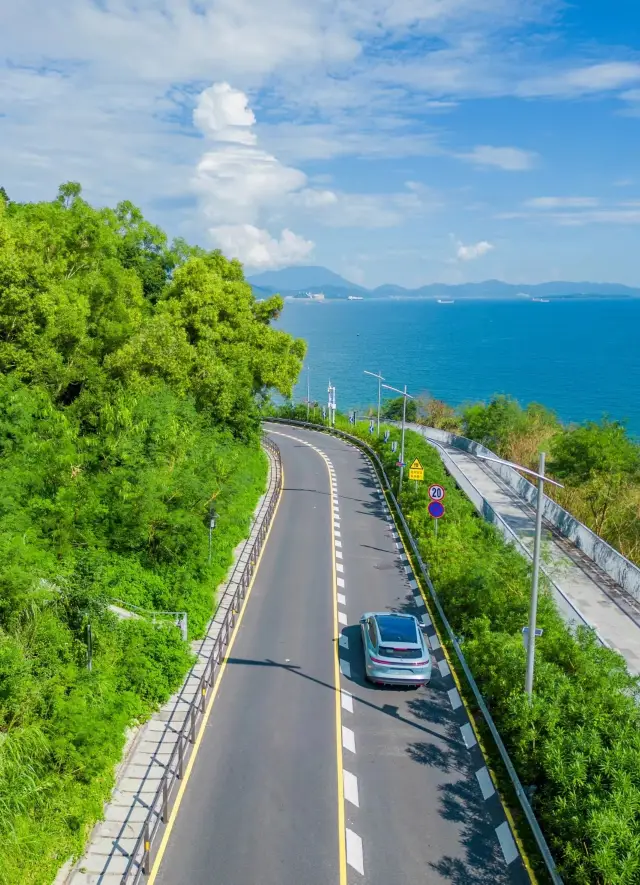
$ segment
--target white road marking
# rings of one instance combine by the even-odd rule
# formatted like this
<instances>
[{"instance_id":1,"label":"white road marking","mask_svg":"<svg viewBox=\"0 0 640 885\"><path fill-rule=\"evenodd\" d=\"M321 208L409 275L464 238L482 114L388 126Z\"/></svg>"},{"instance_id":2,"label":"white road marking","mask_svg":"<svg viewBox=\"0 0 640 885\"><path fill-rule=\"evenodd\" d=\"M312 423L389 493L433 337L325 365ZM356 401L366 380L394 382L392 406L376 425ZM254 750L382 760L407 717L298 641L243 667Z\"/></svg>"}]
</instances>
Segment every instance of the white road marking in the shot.
<instances>
[{"instance_id":1,"label":"white road marking","mask_svg":"<svg viewBox=\"0 0 640 885\"><path fill-rule=\"evenodd\" d=\"M345 583L343 578L338 577L337 580L337 584L338 586L343 588L345 587Z\"/></svg>"},{"instance_id":2,"label":"white road marking","mask_svg":"<svg viewBox=\"0 0 640 885\"><path fill-rule=\"evenodd\" d=\"M341 691L341 700L342 708L346 710L351 713L353 713L353 697L351 693L343 689Z\"/></svg>"},{"instance_id":3,"label":"white road marking","mask_svg":"<svg viewBox=\"0 0 640 885\"><path fill-rule=\"evenodd\" d=\"M430 618L429 614L425 613L422 616L422 621L425 626L431 626L432 624L431 618Z\"/></svg>"},{"instance_id":4,"label":"white road marking","mask_svg":"<svg viewBox=\"0 0 640 885\"><path fill-rule=\"evenodd\" d=\"M470 723L467 723L460 727L463 740L467 748L470 749L476 745L477 741L472 727Z\"/></svg>"},{"instance_id":5,"label":"white road marking","mask_svg":"<svg viewBox=\"0 0 640 885\"><path fill-rule=\"evenodd\" d=\"M342 728L342 735L343 747L351 752L355 754L356 753L355 740L355 734L353 730L343 725Z\"/></svg>"},{"instance_id":6,"label":"white road marking","mask_svg":"<svg viewBox=\"0 0 640 885\"><path fill-rule=\"evenodd\" d=\"M339 644L342 648L349 649L349 643L348 636L347 636L343 633L341 633L339 637Z\"/></svg>"},{"instance_id":7,"label":"white road marking","mask_svg":"<svg viewBox=\"0 0 640 885\"><path fill-rule=\"evenodd\" d=\"M336 549L335 551L335 555L337 559L342 559L343 557L342 551L340 549Z\"/></svg>"},{"instance_id":8,"label":"white road marking","mask_svg":"<svg viewBox=\"0 0 640 885\"><path fill-rule=\"evenodd\" d=\"M397 550L399 550L401 546L399 542L400 541L395 541L395 545Z\"/></svg>"},{"instance_id":9,"label":"white road marking","mask_svg":"<svg viewBox=\"0 0 640 885\"><path fill-rule=\"evenodd\" d=\"M450 675L450 669L446 660L444 658L438 662L438 666L441 676L444 677Z\"/></svg>"},{"instance_id":10,"label":"white road marking","mask_svg":"<svg viewBox=\"0 0 640 885\"><path fill-rule=\"evenodd\" d=\"M441 646L438 638L436 634L435 633L429 637L429 640L432 650L438 650Z\"/></svg>"},{"instance_id":11,"label":"white road marking","mask_svg":"<svg viewBox=\"0 0 640 885\"><path fill-rule=\"evenodd\" d=\"M339 605L346 605L346 598L344 594L338 593L337 594L337 600Z\"/></svg>"},{"instance_id":12,"label":"white road marking","mask_svg":"<svg viewBox=\"0 0 640 885\"><path fill-rule=\"evenodd\" d=\"M462 701L459 694L457 688L452 688L447 693L453 709L454 710L458 709L462 705Z\"/></svg>"},{"instance_id":13,"label":"white road marking","mask_svg":"<svg viewBox=\"0 0 640 885\"><path fill-rule=\"evenodd\" d=\"M341 672L346 678L350 678L351 674L350 663L342 658L340 658L340 668Z\"/></svg>"},{"instance_id":14,"label":"white road marking","mask_svg":"<svg viewBox=\"0 0 640 885\"><path fill-rule=\"evenodd\" d=\"M342 542L339 540L335 540L335 545L337 548L341 548L342 546Z\"/></svg>"},{"instance_id":15,"label":"white road marking","mask_svg":"<svg viewBox=\"0 0 640 885\"><path fill-rule=\"evenodd\" d=\"M347 862L358 872L364 876L362 840L355 832L346 827L346 848Z\"/></svg>"},{"instance_id":16,"label":"white road marking","mask_svg":"<svg viewBox=\"0 0 640 885\"><path fill-rule=\"evenodd\" d=\"M345 612L339 611L338 613L338 617L339 623L345 626L348 624L347 616Z\"/></svg>"},{"instance_id":17,"label":"white road marking","mask_svg":"<svg viewBox=\"0 0 640 885\"><path fill-rule=\"evenodd\" d=\"M339 530L340 526L340 520L338 519L334 519L334 529Z\"/></svg>"},{"instance_id":18,"label":"white road marking","mask_svg":"<svg viewBox=\"0 0 640 885\"><path fill-rule=\"evenodd\" d=\"M419 588L415 579L410 579L409 584L409 585L412 590L416 590Z\"/></svg>"},{"instance_id":19,"label":"white road marking","mask_svg":"<svg viewBox=\"0 0 640 885\"><path fill-rule=\"evenodd\" d=\"M404 570L407 575L411 575L411 569L410 565L406 564L404 566ZM402 559L403 563L408 563L408 559L404 558Z\"/></svg>"},{"instance_id":20,"label":"white road marking","mask_svg":"<svg viewBox=\"0 0 640 885\"><path fill-rule=\"evenodd\" d=\"M495 794L495 789L489 772L486 766L484 766L475 773L484 799L486 800Z\"/></svg>"},{"instance_id":21,"label":"white road marking","mask_svg":"<svg viewBox=\"0 0 640 885\"><path fill-rule=\"evenodd\" d=\"M416 597L415 602L416 602L416 606L422 608L426 608L426 605L421 595L420 597Z\"/></svg>"},{"instance_id":22,"label":"white road marking","mask_svg":"<svg viewBox=\"0 0 640 885\"><path fill-rule=\"evenodd\" d=\"M345 799L357 807L359 807L359 798L357 777L353 774L345 769L343 769L344 793Z\"/></svg>"},{"instance_id":23,"label":"white road marking","mask_svg":"<svg viewBox=\"0 0 640 885\"><path fill-rule=\"evenodd\" d=\"M344 572L344 567L342 563L336 563L336 570L339 572Z\"/></svg>"},{"instance_id":24,"label":"white road marking","mask_svg":"<svg viewBox=\"0 0 640 885\"><path fill-rule=\"evenodd\" d=\"M340 538L341 536L341 534L339 530L338 530L334 532L334 534L336 538Z\"/></svg>"},{"instance_id":25,"label":"white road marking","mask_svg":"<svg viewBox=\"0 0 640 885\"><path fill-rule=\"evenodd\" d=\"M504 821L501 825L496 828L496 833L507 865L513 862L518 856L518 851L507 821ZM348 840L347 842L347 852L348 850Z\"/></svg>"}]
</instances>

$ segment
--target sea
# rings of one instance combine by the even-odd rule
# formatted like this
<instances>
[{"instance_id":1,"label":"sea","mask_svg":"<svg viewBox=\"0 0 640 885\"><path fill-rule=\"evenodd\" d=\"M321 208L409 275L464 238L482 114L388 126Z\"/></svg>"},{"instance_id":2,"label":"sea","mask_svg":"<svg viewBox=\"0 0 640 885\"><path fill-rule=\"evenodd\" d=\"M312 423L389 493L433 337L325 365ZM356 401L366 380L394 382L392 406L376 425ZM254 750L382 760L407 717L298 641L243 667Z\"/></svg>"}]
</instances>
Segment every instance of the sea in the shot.
<instances>
[{"instance_id":1,"label":"sea","mask_svg":"<svg viewBox=\"0 0 640 885\"><path fill-rule=\"evenodd\" d=\"M287 301L277 326L308 342L308 355L293 398L306 400L308 371L311 399L326 403L328 382L335 385L338 410L374 405L377 399L377 381L363 372L381 372L387 383L415 395L428 394L456 406L489 399L494 394L509 394L523 404L534 401L553 409L565 423L608 418L624 421L631 435L640 438L640 299L573 299L538 302L527 300L460 300L444 304L431 300L363 300ZM384 390L386 397L397 395Z\"/></svg>"}]
</instances>

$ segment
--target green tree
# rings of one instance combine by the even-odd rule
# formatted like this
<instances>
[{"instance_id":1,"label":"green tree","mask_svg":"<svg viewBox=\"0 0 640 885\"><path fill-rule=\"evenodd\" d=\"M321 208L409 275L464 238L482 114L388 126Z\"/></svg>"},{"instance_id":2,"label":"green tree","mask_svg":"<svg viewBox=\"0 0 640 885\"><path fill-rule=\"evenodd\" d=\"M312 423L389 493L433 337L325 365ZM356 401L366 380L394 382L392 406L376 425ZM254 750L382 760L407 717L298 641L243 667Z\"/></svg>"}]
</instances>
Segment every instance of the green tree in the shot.
<instances>
[{"instance_id":1,"label":"green tree","mask_svg":"<svg viewBox=\"0 0 640 885\"><path fill-rule=\"evenodd\" d=\"M403 403L404 397L399 397L388 400L384 403L381 410L381 416L388 420L401 421L403 413ZM417 404L415 399L407 399L406 412L406 420L410 422L416 422L418 414Z\"/></svg>"},{"instance_id":2,"label":"green tree","mask_svg":"<svg viewBox=\"0 0 640 885\"><path fill-rule=\"evenodd\" d=\"M580 489L590 508L594 523L594 531L600 532L612 504L625 488L640 481L640 446L629 438L622 423L605 419L601 423L590 422L582 426L567 430L557 435L553 440L549 468L551 473L572 487Z\"/></svg>"}]
</instances>

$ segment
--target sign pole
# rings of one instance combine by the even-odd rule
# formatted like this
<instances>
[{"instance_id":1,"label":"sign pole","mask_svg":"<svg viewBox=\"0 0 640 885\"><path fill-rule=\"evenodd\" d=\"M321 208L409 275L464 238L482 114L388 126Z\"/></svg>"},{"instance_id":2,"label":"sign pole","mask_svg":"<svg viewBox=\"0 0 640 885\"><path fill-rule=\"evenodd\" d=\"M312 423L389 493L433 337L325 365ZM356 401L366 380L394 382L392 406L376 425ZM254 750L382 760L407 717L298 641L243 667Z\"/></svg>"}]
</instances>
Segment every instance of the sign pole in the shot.
<instances>
[{"instance_id":1,"label":"sign pole","mask_svg":"<svg viewBox=\"0 0 640 885\"><path fill-rule=\"evenodd\" d=\"M530 602L528 639L525 688L530 704L532 701L535 655L535 644L538 596L539 565L542 528L542 517L544 494L545 452L541 452L539 457L538 480L538 489L534 546L533 569Z\"/></svg>"}]
</instances>

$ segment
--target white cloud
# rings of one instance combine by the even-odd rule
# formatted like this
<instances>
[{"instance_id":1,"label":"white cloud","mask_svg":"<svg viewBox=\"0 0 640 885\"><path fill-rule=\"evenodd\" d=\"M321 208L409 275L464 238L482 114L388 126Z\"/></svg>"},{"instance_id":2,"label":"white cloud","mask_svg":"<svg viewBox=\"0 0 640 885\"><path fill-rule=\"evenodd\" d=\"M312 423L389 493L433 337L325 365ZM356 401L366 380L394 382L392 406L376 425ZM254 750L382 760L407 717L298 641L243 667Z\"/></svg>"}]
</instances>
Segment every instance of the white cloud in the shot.
<instances>
[{"instance_id":1,"label":"white cloud","mask_svg":"<svg viewBox=\"0 0 640 885\"><path fill-rule=\"evenodd\" d=\"M250 145L256 144L256 134L250 130L256 121L254 113L248 106L248 97L243 93L224 82L214 84L200 94L193 116L194 123L205 135L209 135L217 140Z\"/></svg>"},{"instance_id":2,"label":"white cloud","mask_svg":"<svg viewBox=\"0 0 640 885\"><path fill-rule=\"evenodd\" d=\"M548 196L533 198L525 201L524 206L531 208L545 210L551 209L574 208L585 208L596 207L599 201L595 198L591 197L566 197Z\"/></svg>"},{"instance_id":3,"label":"white cloud","mask_svg":"<svg viewBox=\"0 0 640 885\"><path fill-rule=\"evenodd\" d=\"M497 147L486 145L478 145L471 152L458 154L459 159L465 160L480 166L487 166L500 168L507 171L524 171L533 168L537 158L536 153L512 147Z\"/></svg>"},{"instance_id":4,"label":"white cloud","mask_svg":"<svg viewBox=\"0 0 640 885\"><path fill-rule=\"evenodd\" d=\"M211 228L210 232L216 244L228 258L237 258L251 268L263 270L293 265L302 263L310 256L315 244L285 228L278 239L274 238L266 231L249 224L242 225L222 225Z\"/></svg>"},{"instance_id":5,"label":"white cloud","mask_svg":"<svg viewBox=\"0 0 640 885\"><path fill-rule=\"evenodd\" d=\"M563 71L557 71L553 75L526 79L517 86L517 93L525 97L573 97L595 93L608 92L620 89L632 83L640 82L640 64L633 62L605 62L578 67Z\"/></svg>"},{"instance_id":6,"label":"white cloud","mask_svg":"<svg viewBox=\"0 0 640 885\"><path fill-rule=\"evenodd\" d=\"M471 245L465 245L460 242L458 244L456 253L459 260L464 261L470 261L481 257L487 254L495 248L489 241L481 241Z\"/></svg>"}]
</instances>

